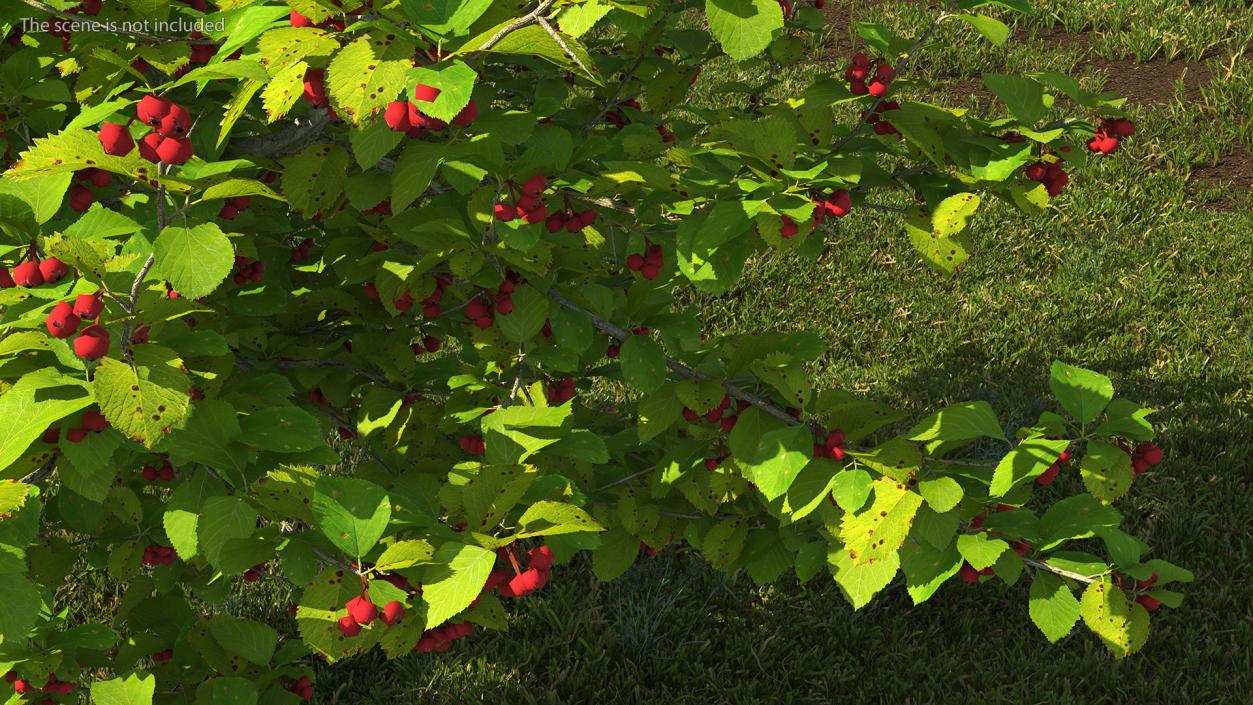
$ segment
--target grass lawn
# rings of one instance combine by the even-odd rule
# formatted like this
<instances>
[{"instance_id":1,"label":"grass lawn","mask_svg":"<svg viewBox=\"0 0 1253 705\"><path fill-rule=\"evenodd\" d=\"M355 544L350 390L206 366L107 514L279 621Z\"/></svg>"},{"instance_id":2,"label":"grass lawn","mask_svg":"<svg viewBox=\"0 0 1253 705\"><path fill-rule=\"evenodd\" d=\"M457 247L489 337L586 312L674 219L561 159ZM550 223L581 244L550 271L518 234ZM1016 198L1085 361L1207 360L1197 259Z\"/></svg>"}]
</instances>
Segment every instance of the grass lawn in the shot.
<instances>
[{"instance_id":1,"label":"grass lawn","mask_svg":"<svg viewBox=\"0 0 1253 705\"><path fill-rule=\"evenodd\" d=\"M1120 153L1075 177L1056 215L1030 220L996 203L980 212L974 224L975 255L958 277L944 278L924 269L894 217L863 211L843 220L816 264L781 256L754 262L738 290L718 301L697 301L711 330L819 330L832 348L815 374L821 386L840 386L912 408L976 398L992 402L1007 425L1027 422L1042 409L1048 364L1056 357L1107 372L1121 393L1156 407L1168 460L1139 481L1121 506L1134 532L1153 545L1155 554L1191 567L1198 575L1182 609L1159 613L1144 652L1117 663L1084 628L1050 646L1026 615L1026 586L948 584L933 601L914 608L899 584L856 613L827 579L757 588L746 575L731 579L705 570L699 558L673 548L610 584L596 584L586 564L562 567L547 590L513 606L511 632L466 640L444 655L408 658L390 667L370 656L323 674L323 683L344 688L337 702L698 703L1240 703L1253 698L1253 606L1250 511L1250 399L1253 227L1253 68L1245 51L1253 30L1253 12L1243 0L1044 0L1003 50L981 42L963 27L951 26L917 66L934 98L981 110L997 110L978 80L982 72L1056 68L1128 94L1139 132ZM935 2L829 2L833 30L812 55L828 58L781 80L768 97L784 96L819 71L842 71L850 50L849 16L914 31L936 13ZM716 66L707 68L700 85L737 77ZM1059 495L1077 491L1077 476L1055 484Z\"/></svg>"},{"instance_id":2,"label":"grass lawn","mask_svg":"<svg viewBox=\"0 0 1253 705\"><path fill-rule=\"evenodd\" d=\"M730 578L708 571L699 558L675 546L610 584L597 584L585 560L557 568L549 588L511 606L511 632L464 639L446 654L411 656L389 665L377 652L320 671L318 703L894 703L1248 703L1253 697L1253 571L1250 493L1253 284L1253 70L1247 50L1253 34L1253 9L1243 0L1036 0L1039 16L1019 23L1009 46L994 48L963 26L950 25L920 58L912 93L979 110L999 110L978 80L981 73L1052 68L1077 74L1089 88L1107 85L1129 96L1139 132L1119 154L1075 175L1055 215L1030 220L995 202L980 211L973 224L974 256L957 277L943 277L923 268L895 216L862 210L841 221L817 263L779 256L752 262L739 288L720 300L694 300L711 331L814 330L826 337L831 352L814 371L819 387L842 387L918 410L954 401L983 398L994 405L1006 426L1028 422L1042 410L1048 366L1055 357L1108 373L1121 393L1157 408L1167 460L1141 479L1119 507L1156 554L1197 571L1182 609L1158 612L1147 648L1123 662L1114 661L1084 627L1051 646L1027 618L1027 584L971 587L953 580L930 602L914 608L899 582L855 613L828 578L759 588L746 576ZM937 2L829 0L832 29L811 55L825 58L784 77L765 97L781 98L819 72L842 72L851 50L849 16L915 32L935 14ZM740 77L724 65L707 67L698 87ZM1078 490L1076 474L1053 485L1059 497Z\"/></svg>"}]
</instances>

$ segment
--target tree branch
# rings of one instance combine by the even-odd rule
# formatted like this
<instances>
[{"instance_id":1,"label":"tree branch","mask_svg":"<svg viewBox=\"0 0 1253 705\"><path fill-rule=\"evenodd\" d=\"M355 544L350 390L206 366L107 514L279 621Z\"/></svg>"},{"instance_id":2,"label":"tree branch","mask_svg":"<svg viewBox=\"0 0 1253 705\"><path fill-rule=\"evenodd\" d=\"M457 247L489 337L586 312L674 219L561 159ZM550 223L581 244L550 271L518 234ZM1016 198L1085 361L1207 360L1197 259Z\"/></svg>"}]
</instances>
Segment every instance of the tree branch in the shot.
<instances>
[{"instance_id":1,"label":"tree branch","mask_svg":"<svg viewBox=\"0 0 1253 705\"><path fill-rule=\"evenodd\" d=\"M1052 566L1044 562L1029 558L1024 557L1022 562L1037 569L1053 573L1060 576L1070 578L1085 583L1092 583L1107 573L1099 573L1095 575L1085 575Z\"/></svg>"},{"instance_id":2,"label":"tree branch","mask_svg":"<svg viewBox=\"0 0 1253 705\"><path fill-rule=\"evenodd\" d=\"M589 76L594 76L593 73L573 51L562 37L544 18L540 17L535 20L554 40L562 49L565 54Z\"/></svg>"},{"instance_id":3,"label":"tree branch","mask_svg":"<svg viewBox=\"0 0 1253 705\"><path fill-rule=\"evenodd\" d=\"M538 20L543 13L554 4L555 0L542 0L537 8L526 15L515 20L502 28L467 57L467 61L473 60L496 45L509 34Z\"/></svg>"}]
</instances>

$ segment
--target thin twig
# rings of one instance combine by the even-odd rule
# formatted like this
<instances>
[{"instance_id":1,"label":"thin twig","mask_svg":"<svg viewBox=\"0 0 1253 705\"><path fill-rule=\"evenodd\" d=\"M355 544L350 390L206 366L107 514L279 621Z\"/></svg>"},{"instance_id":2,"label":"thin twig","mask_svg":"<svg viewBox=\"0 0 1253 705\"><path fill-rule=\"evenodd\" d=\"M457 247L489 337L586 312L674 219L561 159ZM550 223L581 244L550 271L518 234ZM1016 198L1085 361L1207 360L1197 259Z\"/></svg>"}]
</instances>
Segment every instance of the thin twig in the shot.
<instances>
[{"instance_id":1,"label":"thin twig","mask_svg":"<svg viewBox=\"0 0 1253 705\"><path fill-rule=\"evenodd\" d=\"M468 56L467 61L473 60L492 48L509 34L538 20L545 11L554 4L555 0L542 0L537 8L526 15L515 20L502 28Z\"/></svg>"},{"instance_id":2,"label":"thin twig","mask_svg":"<svg viewBox=\"0 0 1253 705\"><path fill-rule=\"evenodd\" d=\"M1052 566L1044 562L1029 558L1024 557L1022 562L1035 568L1086 583L1091 583L1095 582L1101 577L1108 573L1100 573L1093 575L1085 575Z\"/></svg>"},{"instance_id":3,"label":"thin twig","mask_svg":"<svg viewBox=\"0 0 1253 705\"><path fill-rule=\"evenodd\" d=\"M594 74L573 51L557 31L544 19L541 17L535 20L554 40L562 49L565 54L571 59L590 77L594 77Z\"/></svg>"},{"instance_id":4,"label":"thin twig","mask_svg":"<svg viewBox=\"0 0 1253 705\"><path fill-rule=\"evenodd\" d=\"M580 130L580 135L585 135L609 113L619 102L625 89L634 77L634 73L645 56L641 53L628 68L625 72L623 78L614 93L600 111L583 125Z\"/></svg>"}]
</instances>

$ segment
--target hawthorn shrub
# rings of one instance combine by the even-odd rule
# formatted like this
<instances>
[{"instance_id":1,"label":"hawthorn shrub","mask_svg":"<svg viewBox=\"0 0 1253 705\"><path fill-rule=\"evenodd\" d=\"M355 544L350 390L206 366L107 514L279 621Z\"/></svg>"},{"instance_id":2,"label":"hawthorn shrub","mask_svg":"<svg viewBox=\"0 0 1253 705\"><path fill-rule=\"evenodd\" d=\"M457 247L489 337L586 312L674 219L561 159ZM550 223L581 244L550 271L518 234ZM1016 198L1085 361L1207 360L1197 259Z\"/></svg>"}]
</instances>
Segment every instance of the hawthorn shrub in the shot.
<instances>
[{"instance_id":1,"label":"hawthorn shrub","mask_svg":"<svg viewBox=\"0 0 1253 705\"><path fill-rule=\"evenodd\" d=\"M914 602L929 600L945 582L1029 581L1029 618L1054 642L1081 621L1118 657L1142 648L1152 611L1182 600L1169 586L1192 578L1123 530L1115 502L1161 457L1146 407L1119 397L1102 374L1058 361L1048 377L1056 408L1008 436L985 401L907 412L836 389L814 390L808 371L826 348L813 332L720 335L674 301L676 292L729 293L750 258L781 252L814 259L862 209L895 211L921 258L951 276L975 247L964 227L990 197L1030 215L1064 207L1068 176L1135 134L1117 96L1092 93L1058 72L983 77L1008 114L993 120L911 99L910 61L961 22L999 45L1010 32L992 13L1029 9L1026 0L960 0L913 39L876 24L855 25L865 48L821 72L801 94L767 99L771 86L729 82L706 88L730 107L706 108L689 97L713 59L771 76L802 59L807 34L822 30L821 3L762 0L609 1L378 0L352 9L333 0L109 3L28 0L2 11L5 173L0 192L0 544L0 667L22 702L66 702L89 688L95 702L285 703L314 697L309 659L443 651L480 629L504 630L509 602L543 589L581 551L605 581L673 542L686 541L717 570L747 572L757 583L829 572L856 609L902 574ZM103 621L86 621L61 599L66 581L95 571L122 590ZM294 595L270 623L240 617L235 597L265 580ZM179 20L198 28L181 35L135 29L134 20ZM1084 493L1059 496L1058 474L1078 474Z\"/></svg>"}]
</instances>

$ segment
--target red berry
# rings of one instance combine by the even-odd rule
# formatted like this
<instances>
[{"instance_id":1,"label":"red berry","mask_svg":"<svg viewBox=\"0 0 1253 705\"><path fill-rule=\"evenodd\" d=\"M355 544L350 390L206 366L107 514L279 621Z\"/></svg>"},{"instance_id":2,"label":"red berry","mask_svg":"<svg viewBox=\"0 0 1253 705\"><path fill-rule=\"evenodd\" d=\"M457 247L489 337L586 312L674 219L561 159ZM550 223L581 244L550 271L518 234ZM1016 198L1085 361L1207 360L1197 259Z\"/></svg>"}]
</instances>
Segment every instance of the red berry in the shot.
<instances>
[{"instance_id":1,"label":"red berry","mask_svg":"<svg viewBox=\"0 0 1253 705\"><path fill-rule=\"evenodd\" d=\"M64 278L70 271L68 267L60 260L54 257L48 257L38 264L38 268L44 283L51 284L55 284Z\"/></svg>"},{"instance_id":2,"label":"red berry","mask_svg":"<svg viewBox=\"0 0 1253 705\"><path fill-rule=\"evenodd\" d=\"M973 568L973 566L967 562L964 561L959 571L959 575L962 580L969 584L973 584L979 582L980 572Z\"/></svg>"},{"instance_id":3,"label":"red berry","mask_svg":"<svg viewBox=\"0 0 1253 705\"><path fill-rule=\"evenodd\" d=\"M139 103L137 107L137 115L140 121L148 125L155 127L160 124L160 121L169 113L172 103L166 99L156 96L150 95L144 97Z\"/></svg>"},{"instance_id":4,"label":"red berry","mask_svg":"<svg viewBox=\"0 0 1253 705\"><path fill-rule=\"evenodd\" d=\"M99 325L92 325L83 330L73 342L73 347L76 355L88 361L94 361L106 355L109 349L109 337L107 331Z\"/></svg>"},{"instance_id":5,"label":"red berry","mask_svg":"<svg viewBox=\"0 0 1253 705\"><path fill-rule=\"evenodd\" d=\"M389 103L384 113L384 119L389 128L395 131L403 132L409 130L412 126L408 118L409 114L409 103L401 101Z\"/></svg>"},{"instance_id":6,"label":"red berry","mask_svg":"<svg viewBox=\"0 0 1253 705\"><path fill-rule=\"evenodd\" d=\"M80 318L74 314L72 305L67 302L60 302L55 306L46 319L45 324L47 330L54 338L63 339L71 337L78 329L80 322Z\"/></svg>"},{"instance_id":7,"label":"red berry","mask_svg":"<svg viewBox=\"0 0 1253 705\"><path fill-rule=\"evenodd\" d=\"M1136 589L1141 590L1145 590L1155 585L1158 579L1158 574L1155 572L1151 574L1150 578L1143 580L1136 581Z\"/></svg>"},{"instance_id":8,"label":"red berry","mask_svg":"<svg viewBox=\"0 0 1253 705\"><path fill-rule=\"evenodd\" d=\"M1136 601L1148 611L1152 612L1159 608L1161 604L1159 600L1146 594L1136 596Z\"/></svg>"},{"instance_id":9,"label":"red berry","mask_svg":"<svg viewBox=\"0 0 1253 705\"><path fill-rule=\"evenodd\" d=\"M14 280L12 275L7 267L0 266L0 289L14 288L17 284Z\"/></svg>"},{"instance_id":10,"label":"red berry","mask_svg":"<svg viewBox=\"0 0 1253 705\"><path fill-rule=\"evenodd\" d=\"M184 137L165 137L156 148L156 155L160 161L168 164L179 165L184 164L194 156L194 148L190 140Z\"/></svg>"},{"instance_id":11,"label":"red berry","mask_svg":"<svg viewBox=\"0 0 1253 705\"><path fill-rule=\"evenodd\" d=\"M191 128L191 116L185 108L172 103L167 113L161 120L160 124L156 127L156 131L163 137L184 137Z\"/></svg>"},{"instance_id":12,"label":"red berry","mask_svg":"<svg viewBox=\"0 0 1253 705\"><path fill-rule=\"evenodd\" d=\"M1150 467L1159 464L1163 459L1163 451L1151 442L1143 442L1136 447L1134 453L1145 461Z\"/></svg>"},{"instance_id":13,"label":"red berry","mask_svg":"<svg viewBox=\"0 0 1253 705\"><path fill-rule=\"evenodd\" d=\"M414 100L418 102L432 102L436 100L441 93L441 89L425 84L420 84L416 86L414 94Z\"/></svg>"},{"instance_id":14,"label":"red berry","mask_svg":"<svg viewBox=\"0 0 1253 705\"><path fill-rule=\"evenodd\" d=\"M83 415L81 422L81 426L84 430L95 433L103 432L109 427L109 423L105 416L98 410L90 410Z\"/></svg>"},{"instance_id":15,"label":"red berry","mask_svg":"<svg viewBox=\"0 0 1253 705\"><path fill-rule=\"evenodd\" d=\"M134 149L135 143L125 125L108 123L101 125L98 138L106 154L114 156L125 156Z\"/></svg>"},{"instance_id":16,"label":"red berry","mask_svg":"<svg viewBox=\"0 0 1253 705\"><path fill-rule=\"evenodd\" d=\"M1060 465L1055 463L1046 470L1036 477L1036 482L1041 485L1048 485L1055 481L1060 470Z\"/></svg>"},{"instance_id":17,"label":"red berry","mask_svg":"<svg viewBox=\"0 0 1253 705\"><path fill-rule=\"evenodd\" d=\"M349 638L354 637L360 633L362 627L350 616L344 616L339 619L337 623L338 628L342 636Z\"/></svg>"},{"instance_id":18,"label":"red berry","mask_svg":"<svg viewBox=\"0 0 1253 705\"><path fill-rule=\"evenodd\" d=\"M353 598L347 602L346 606L349 615L357 624L366 625L371 624L378 614L378 609L369 599L368 593L361 593L363 594Z\"/></svg>"},{"instance_id":19,"label":"red berry","mask_svg":"<svg viewBox=\"0 0 1253 705\"><path fill-rule=\"evenodd\" d=\"M390 601L384 607L382 612L381 619L386 625L393 625L398 623L403 619L405 612L403 604L398 601Z\"/></svg>"}]
</instances>

